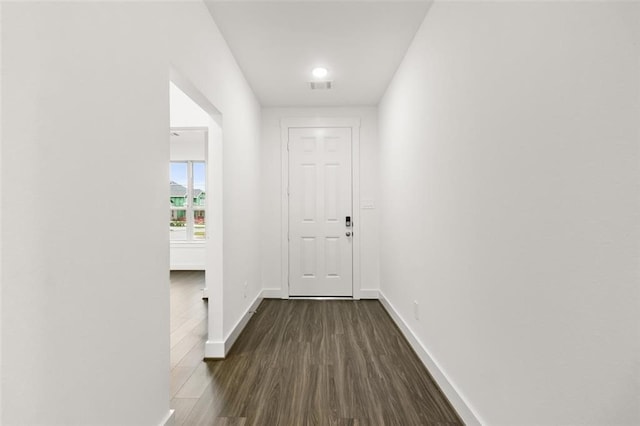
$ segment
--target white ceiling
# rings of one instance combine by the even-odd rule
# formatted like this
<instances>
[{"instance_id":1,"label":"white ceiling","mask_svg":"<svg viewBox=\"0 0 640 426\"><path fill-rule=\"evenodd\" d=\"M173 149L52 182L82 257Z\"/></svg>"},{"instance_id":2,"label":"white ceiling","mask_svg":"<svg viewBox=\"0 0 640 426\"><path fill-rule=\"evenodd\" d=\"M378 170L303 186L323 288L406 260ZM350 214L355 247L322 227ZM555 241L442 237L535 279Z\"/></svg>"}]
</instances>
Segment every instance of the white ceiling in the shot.
<instances>
[{"instance_id":1,"label":"white ceiling","mask_svg":"<svg viewBox=\"0 0 640 426\"><path fill-rule=\"evenodd\" d=\"M377 105L427 12L431 1L229 1L205 0L207 6L256 95L263 106L324 106ZM332 90L312 91L307 83L312 79L311 70L317 66L325 66L329 71L328 79L334 81Z\"/></svg>"}]
</instances>

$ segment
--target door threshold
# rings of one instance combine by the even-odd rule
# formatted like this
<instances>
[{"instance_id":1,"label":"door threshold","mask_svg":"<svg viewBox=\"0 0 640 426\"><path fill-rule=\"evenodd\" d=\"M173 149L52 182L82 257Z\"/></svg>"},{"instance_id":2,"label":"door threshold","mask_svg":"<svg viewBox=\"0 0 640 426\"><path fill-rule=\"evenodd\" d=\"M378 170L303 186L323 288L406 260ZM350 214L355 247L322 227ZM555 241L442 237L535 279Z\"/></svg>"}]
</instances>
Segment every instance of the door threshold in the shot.
<instances>
[{"instance_id":1,"label":"door threshold","mask_svg":"<svg viewBox=\"0 0 640 426\"><path fill-rule=\"evenodd\" d=\"M352 296L289 296L289 299L302 300L354 300Z\"/></svg>"}]
</instances>

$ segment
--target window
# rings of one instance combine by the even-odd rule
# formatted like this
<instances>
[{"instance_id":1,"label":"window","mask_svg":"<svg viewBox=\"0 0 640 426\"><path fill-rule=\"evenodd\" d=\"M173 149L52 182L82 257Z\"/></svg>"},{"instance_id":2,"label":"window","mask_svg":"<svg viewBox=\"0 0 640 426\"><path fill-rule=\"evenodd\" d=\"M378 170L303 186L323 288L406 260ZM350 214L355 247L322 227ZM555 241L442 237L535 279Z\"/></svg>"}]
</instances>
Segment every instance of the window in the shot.
<instances>
[{"instance_id":1,"label":"window","mask_svg":"<svg viewBox=\"0 0 640 426\"><path fill-rule=\"evenodd\" d=\"M206 164L201 161L170 162L170 240L177 241L185 241L204 240L206 236Z\"/></svg>"}]
</instances>

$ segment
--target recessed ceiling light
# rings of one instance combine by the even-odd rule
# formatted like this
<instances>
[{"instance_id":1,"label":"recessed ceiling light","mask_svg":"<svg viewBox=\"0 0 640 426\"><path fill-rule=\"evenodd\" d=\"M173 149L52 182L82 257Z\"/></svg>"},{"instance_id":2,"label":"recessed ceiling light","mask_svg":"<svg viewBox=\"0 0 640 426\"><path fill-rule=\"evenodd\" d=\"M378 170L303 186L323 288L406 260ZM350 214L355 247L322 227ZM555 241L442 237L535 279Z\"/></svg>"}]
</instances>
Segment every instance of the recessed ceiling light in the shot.
<instances>
[{"instance_id":1,"label":"recessed ceiling light","mask_svg":"<svg viewBox=\"0 0 640 426\"><path fill-rule=\"evenodd\" d=\"M324 78L328 75L328 70L325 68L321 67L317 67L312 70L312 74L314 77L319 79Z\"/></svg>"}]
</instances>

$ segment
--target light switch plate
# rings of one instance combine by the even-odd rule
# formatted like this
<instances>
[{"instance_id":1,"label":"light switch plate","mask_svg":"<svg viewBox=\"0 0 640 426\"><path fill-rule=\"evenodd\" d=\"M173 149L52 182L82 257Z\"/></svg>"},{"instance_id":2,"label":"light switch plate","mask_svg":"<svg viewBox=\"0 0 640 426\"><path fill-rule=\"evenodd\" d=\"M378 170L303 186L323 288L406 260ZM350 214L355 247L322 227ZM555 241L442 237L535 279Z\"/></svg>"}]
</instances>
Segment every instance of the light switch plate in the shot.
<instances>
[{"instance_id":1,"label":"light switch plate","mask_svg":"<svg viewBox=\"0 0 640 426\"><path fill-rule=\"evenodd\" d=\"M375 209L375 202L372 200L361 200L361 209Z\"/></svg>"}]
</instances>

